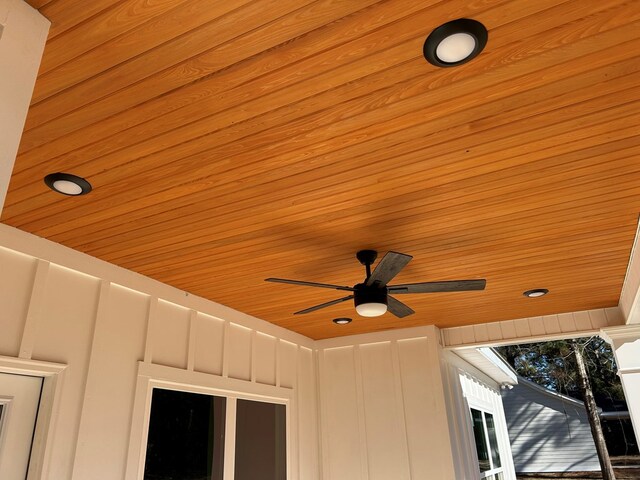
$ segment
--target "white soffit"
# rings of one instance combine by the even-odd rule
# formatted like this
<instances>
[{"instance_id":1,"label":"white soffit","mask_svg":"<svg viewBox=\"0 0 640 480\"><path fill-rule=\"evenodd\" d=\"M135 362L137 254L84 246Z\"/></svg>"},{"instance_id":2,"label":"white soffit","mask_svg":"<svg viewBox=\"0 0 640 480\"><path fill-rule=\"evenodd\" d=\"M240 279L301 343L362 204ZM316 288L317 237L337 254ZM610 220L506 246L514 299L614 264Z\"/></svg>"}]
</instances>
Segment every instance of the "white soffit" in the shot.
<instances>
[{"instance_id":1,"label":"white soffit","mask_svg":"<svg viewBox=\"0 0 640 480\"><path fill-rule=\"evenodd\" d=\"M483 347L476 349L463 349L455 350L454 353L473 366L494 380L500 385L505 384L514 385L518 383L517 373L507 364L505 360L490 348Z\"/></svg>"}]
</instances>

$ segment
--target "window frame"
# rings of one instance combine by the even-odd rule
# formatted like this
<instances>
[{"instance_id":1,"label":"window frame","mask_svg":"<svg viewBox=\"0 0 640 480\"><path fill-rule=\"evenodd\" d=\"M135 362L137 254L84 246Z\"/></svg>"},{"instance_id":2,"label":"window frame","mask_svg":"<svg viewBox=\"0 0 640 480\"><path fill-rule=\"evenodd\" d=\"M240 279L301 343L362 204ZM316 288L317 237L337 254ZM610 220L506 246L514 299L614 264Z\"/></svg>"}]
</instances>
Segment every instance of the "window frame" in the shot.
<instances>
[{"instance_id":1,"label":"window frame","mask_svg":"<svg viewBox=\"0 0 640 480\"><path fill-rule=\"evenodd\" d=\"M292 388L279 387L171 367L143 362L139 362L128 454L125 475L125 480L143 480L153 388L173 390L226 397L226 408L223 479L230 480L234 479L235 458L236 408L238 399L257 401L285 405L286 413L286 462L287 480L293 480L292 459L296 454L296 445L292 435L297 430L293 413L295 399Z\"/></svg>"},{"instance_id":2,"label":"window frame","mask_svg":"<svg viewBox=\"0 0 640 480\"><path fill-rule=\"evenodd\" d=\"M488 448L488 456L490 469L485 471L480 471L479 464L479 460L477 457L477 445L475 442L475 437L472 432L472 439L475 447L474 452L476 455L476 462L478 474L480 479L484 479L500 473L505 474L505 468L503 458L503 454L497 426L496 414L491 407L475 402L469 402L468 407L468 416L470 427L470 431L473 432L473 416L471 410L475 410L480 412L482 417L483 431L486 444ZM496 446L501 462L501 467L494 467L493 457L491 453L491 444L486 419L487 414L491 415L494 420L494 428L496 431Z\"/></svg>"}]
</instances>

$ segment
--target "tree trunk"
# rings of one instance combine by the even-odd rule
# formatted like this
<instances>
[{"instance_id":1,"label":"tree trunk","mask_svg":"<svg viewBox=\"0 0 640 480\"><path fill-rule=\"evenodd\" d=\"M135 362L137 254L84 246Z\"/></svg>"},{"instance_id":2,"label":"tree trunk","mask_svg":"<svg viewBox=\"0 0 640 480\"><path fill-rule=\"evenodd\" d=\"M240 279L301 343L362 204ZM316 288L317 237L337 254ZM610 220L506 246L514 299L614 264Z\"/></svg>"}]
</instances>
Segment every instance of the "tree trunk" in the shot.
<instances>
[{"instance_id":1,"label":"tree trunk","mask_svg":"<svg viewBox=\"0 0 640 480\"><path fill-rule=\"evenodd\" d=\"M604 437L597 408L581 350L577 340L572 340L572 347L576 360L578 377L578 381L583 397L589 421L592 434L596 448L604 480L615 480L615 474L609 456Z\"/></svg>"}]
</instances>

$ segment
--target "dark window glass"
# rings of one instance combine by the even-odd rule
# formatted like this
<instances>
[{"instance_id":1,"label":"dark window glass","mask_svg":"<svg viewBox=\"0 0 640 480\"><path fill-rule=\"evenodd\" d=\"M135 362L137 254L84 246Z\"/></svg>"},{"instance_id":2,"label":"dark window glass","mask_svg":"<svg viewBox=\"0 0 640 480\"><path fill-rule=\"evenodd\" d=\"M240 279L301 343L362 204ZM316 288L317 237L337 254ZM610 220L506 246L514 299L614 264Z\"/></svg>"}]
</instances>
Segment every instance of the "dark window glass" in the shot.
<instances>
[{"instance_id":1,"label":"dark window glass","mask_svg":"<svg viewBox=\"0 0 640 480\"><path fill-rule=\"evenodd\" d=\"M235 480L286 480L286 407L283 405L266 403L239 399L237 403L235 465Z\"/></svg>"},{"instance_id":2,"label":"dark window glass","mask_svg":"<svg viewBox=\"0 0 640 480\"><path fill-rule=\"evenodd\" d=\"M476 448L480 471L483 472L491 469L490 465L489 456L486 440L482 415L482 412L475 409L471 409L471 413L473 426L473 431L475 440Z\"/></svg>"},{"instance_id":3,"label":"dark window glass","mask_svg":"<svg viewBox=\"0 0 640 480\"><path fill-rule=\"evenodd\" d=\"M223 480L223 460L225 424L226 398L180 391L160 389L154 389L152 399L144 476L144 480Z\"/></svg>"},{"instance_id":4,"label":"dark window glass","mask_svg":"<svg viewBox=\"0 0 640 480\"><path fill-rule=\"evenodd\" d=\"M492 414L485 413L486 424L490 447L492 461L494 469L501 467L501 461L499 452L495 426L494 421Z\"/></svg>"}]
</instances>

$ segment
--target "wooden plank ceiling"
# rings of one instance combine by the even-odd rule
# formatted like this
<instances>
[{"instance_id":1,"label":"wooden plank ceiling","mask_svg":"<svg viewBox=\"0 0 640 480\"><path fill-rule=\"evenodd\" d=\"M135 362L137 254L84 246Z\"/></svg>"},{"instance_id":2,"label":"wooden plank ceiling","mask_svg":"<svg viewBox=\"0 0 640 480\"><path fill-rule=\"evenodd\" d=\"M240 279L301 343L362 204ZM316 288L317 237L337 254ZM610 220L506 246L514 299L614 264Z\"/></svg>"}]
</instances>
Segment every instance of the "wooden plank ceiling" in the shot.
<instances>
[{"instance_id":1,"label":"wooden plank ceiling","mask_svg":"<svg viewBox=\"0 0 640 480\"><path fill-rule=\"evenodd\" d=\"M30 0L53 22L3 217L3 222L317 339L431 323L442 327L613 306L618 302L640 209L640 76L640 6L637 1L595 0L227 0ZM357 316L350 302L294 318L292 312L342 296L330 290L264 283L268 276L353 285L365 274L353 255L362 248L409 253L415 257L396 282L487 278L486 291L402 296L417 313L401 320L388 314L371 320ZM489 43L480 57L458 68L436 69L422 58L422 43L431 30L446 21L463 17L478 19L489 29ZM71 199L47 190L42 177L57 170L86 177L95 187L90 195ZM523 290L545 286L552 293L536 300L522 297ZM355 318L349 326L335 326L330 319L345 316Z\"/></svg>"}]
</instances>

